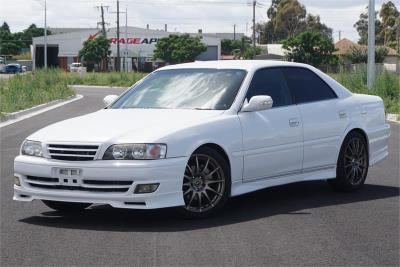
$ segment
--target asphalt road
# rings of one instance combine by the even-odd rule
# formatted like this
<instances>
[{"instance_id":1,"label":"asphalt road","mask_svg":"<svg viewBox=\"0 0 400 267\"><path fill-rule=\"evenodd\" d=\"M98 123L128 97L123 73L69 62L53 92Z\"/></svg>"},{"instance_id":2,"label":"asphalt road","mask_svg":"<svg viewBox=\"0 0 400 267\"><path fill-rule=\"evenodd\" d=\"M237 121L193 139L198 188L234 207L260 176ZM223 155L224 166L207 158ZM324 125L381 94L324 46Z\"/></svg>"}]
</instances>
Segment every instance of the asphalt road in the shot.
<instances>
[{"instance_id":1,"label":"asphalt road","mask_svg":"<svg viewBox=\"0 0 400 267\"><path fill-rule=\"evenodd\" d=\"M357 193L341 194L333 192L325 182L307 182L272 188L232 199L219 217L196 221L178 219L171 209L144 211L114 209L104 205L98 205L80 214L64 215L50 210L40 202L24 203L12 201L13 189L13 160L23 139L36 130L51 123L97 110L103 106L101 100L105 94L121 92L117 89L80 89L79 93L85 95L84 99L0 129L1 143L1 240L1 266L98 265L124 266L129 265L145 266L154 265L238 266L261 265L277 266L300 265L355 265L359 266L374 265L399 266L399 170L399 125L392 124L392 135L390 141L390 158L370 169L365 187Z\"/></svg>"}]
</instances>

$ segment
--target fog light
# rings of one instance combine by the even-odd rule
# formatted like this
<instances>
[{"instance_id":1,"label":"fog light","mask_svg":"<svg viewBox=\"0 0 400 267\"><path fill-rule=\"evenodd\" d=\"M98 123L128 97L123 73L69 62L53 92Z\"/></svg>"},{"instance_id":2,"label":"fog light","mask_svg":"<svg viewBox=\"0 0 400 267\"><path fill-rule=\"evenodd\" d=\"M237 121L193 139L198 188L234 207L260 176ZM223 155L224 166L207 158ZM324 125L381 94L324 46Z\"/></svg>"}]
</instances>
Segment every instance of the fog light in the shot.
<instances>
[{"instance_id":1,"label":"fog light","mask_svg":"<svg viewBox=\"0 0 400 267\"><path fill-rule=\"evenodd\" d=\"M140 184L136 186L134 193L136 194L147 193L151 193L157 190L159 183L154 183L152 184Z\"/></svg>"},{"instance_id":2,"label":"fog light","mask_svg":"<svg viewBox=\"0 0 400 267\"><path fill-rule=\"evenodd\" d=\"M20 186L21 185L19 177L15 176L14 177L14 184L18 186Z\"/></svg>"}]
</instances>

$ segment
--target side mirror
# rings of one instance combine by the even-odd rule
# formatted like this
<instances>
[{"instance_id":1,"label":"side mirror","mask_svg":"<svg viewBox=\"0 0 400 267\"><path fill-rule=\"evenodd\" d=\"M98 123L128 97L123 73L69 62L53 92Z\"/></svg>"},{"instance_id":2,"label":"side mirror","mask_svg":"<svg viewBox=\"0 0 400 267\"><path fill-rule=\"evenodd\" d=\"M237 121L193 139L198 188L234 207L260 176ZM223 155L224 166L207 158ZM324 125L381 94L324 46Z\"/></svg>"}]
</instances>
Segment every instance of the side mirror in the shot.
<instances>
[{"instance_id":1,"label":"side mirror","mask_svg":"<svg viewBox=\"0 0 400 267\"><path fill-rule=\"evenodd\" d=\"M118 97L117 95L106 95L108 96L104 97L103 102L106 105L104 106L108 106L115 101Z\"/></svg>"},{"instance_id":2,"label":"side mirror","mask_svg":"<svg viewBox=\"0 0 400 267\"><path fill-rule=\"evenodd\" d=\"M249 102L245 101L241 110L243 112L248 112L265 110L270 109L273 105L273 101L271 97L267 95L256 95L251 98Z\"/></svg>"}]
</instances>

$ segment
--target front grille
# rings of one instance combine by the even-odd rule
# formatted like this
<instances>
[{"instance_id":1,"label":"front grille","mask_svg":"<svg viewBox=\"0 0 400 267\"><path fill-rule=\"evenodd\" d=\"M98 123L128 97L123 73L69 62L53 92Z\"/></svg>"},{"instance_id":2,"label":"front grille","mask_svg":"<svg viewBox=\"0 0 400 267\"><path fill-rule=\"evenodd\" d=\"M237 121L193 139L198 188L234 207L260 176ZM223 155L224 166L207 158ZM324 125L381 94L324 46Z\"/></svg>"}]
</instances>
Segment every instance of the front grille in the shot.
<instances>
[{"instance_id":1,"label":"front grille","mask_svg":"<svg viewBox=\"0 0 400 267\"><path fill-rule=\"evenodd\" d=\"M31 176L26 176L26 181L31 187L47 189L52 190L69 190L74 191L97 192L108 192L123 193L128 191L133 182L132 180L97 180L83 179L81 184L72 185L66 184L62 184L62 181L58 178L43 177ZM72 180L76 180L75 178Z\"/></svg>"},{"instance_id":2,"label":"front grille","mask_svg":"<svg viewBox=\"0 0 400 267\"><path fill-rule=\"evenodd\" d=\"M54 144L48 144L47 147L50 157L53 159L69 161L88 161L93 160L96 154L99 147L96 145L76 145Z\"/></svg>"},{"instance_id":3,"label":"front grille","mask_svg":"<svg viewBox=\"0 0 400 267\"><path fill-rule=\"evenodd\" d=\"M129 187L132 183L132 181L123 181L105 180L88 180L84 179L83 182L84 184L101 185L129 185Z\"/></svg>"}]
</instances>

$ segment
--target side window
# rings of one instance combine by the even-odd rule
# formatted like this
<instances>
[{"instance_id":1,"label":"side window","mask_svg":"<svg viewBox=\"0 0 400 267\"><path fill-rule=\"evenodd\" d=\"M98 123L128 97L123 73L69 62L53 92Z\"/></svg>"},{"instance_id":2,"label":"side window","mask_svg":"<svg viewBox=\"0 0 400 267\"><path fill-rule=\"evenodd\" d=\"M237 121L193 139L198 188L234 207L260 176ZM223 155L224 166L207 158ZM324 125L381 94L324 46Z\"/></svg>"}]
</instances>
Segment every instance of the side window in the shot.
<instances>
[{"instance_id":1,"label":"side window","mask_svg":"<svg viewBox=\"0 0 400 267\"><path fill-rule=\"evenodd\" d=\"M249 88L246 96L247 100L256 95L268 95L272 98L273 102L273 107L283 106L292 104L290 93L287 87L285 79L283 74L281 70L276 68L267 69L267 68L256 71L254 75Z\"/></svg>"},{"instance_id":2,"label":"side window","mask_svg":"<svg viewBox=\"0 0 400 267\"><path fill-rule=\"evenodd\" d=\"M317 75L310 70L303 68L290 67L286 68L282 68L284 73L290 90L294 97L295 103L304 103L325 100L337 98L337 97L333 90Z\"/></svg>"}]
</instances>

